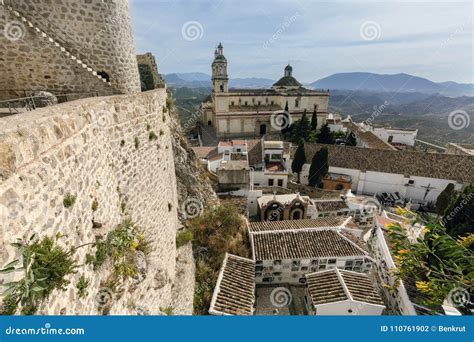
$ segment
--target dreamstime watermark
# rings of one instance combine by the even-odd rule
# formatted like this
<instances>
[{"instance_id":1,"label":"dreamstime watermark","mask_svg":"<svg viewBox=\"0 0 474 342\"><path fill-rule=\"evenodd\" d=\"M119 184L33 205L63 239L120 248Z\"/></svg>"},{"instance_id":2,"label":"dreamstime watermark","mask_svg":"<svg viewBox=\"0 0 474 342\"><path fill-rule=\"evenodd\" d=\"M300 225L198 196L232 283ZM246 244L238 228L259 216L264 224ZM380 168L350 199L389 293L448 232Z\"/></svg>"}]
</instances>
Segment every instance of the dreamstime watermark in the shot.
<instances>
[{"instance_id":1,"label":"dreamstime watermark","mask_svg":"<svg viewBox=\"0 0 474 342\"><path fill-rule=\"evenodd\" d=\"M96 111L92 110L90 114L91 116L91 122L95 123L98 127L106 127L109 125L111 118L112 114L110 111L106 110L100 110Z\"/></svg>"},{"instance_id":2,"label":"dreamstime watermark","mask_svg":"<svg viewBox=\"0 0 474 342\"><path fill-rule=\"evenodd\" d=\"M193 112L186 120L182 125L183 128L185 132L195 127L202 115L202 111L200 108L197 112Z\"/></svg>"},{"instance_id":3,"label":"dreamstime watermark","mask_svg":"<svg viewBox=\"0 0 474 342\"><path fill-rule=\"evenodd\" d=\"M366 132L370 130L370 128L377 117L381 115L389 104L389 102L385 100L383 104L378 106L373 106L373 110L370 117L362 122L365 124L359 128L364 132Z\"/></svg>"},{"instance_id":4,"label":"dreamstime watermark","mask_svg":"<svg viewBox=\"0 0 474 342\"><path fill-rule=\"evenodd\" d=\"M377 22L373 21L365 21L365 22L361 24L359 32L362 39L366 40L367 41L372 41L380 38L381 36L381 28L379 24Z\"/></svg>"},{"instance_id":5,"label":"dreamstime watermark","mask_svg":"<svg viewBox=\"0 0 474 342\"><path fill-rule=\"evenodd\" d=\"M297 12L290 17L285 18L284 22L282 24L273 35L262 44L263 49L268 49L269 46L279 39L282 34L293 24L300 15L299 12Z\"/></svg>"},{"instance_id":6,"label":"dreamstime watermark","mask_svg":"<svg viewBox=\"0 0 474 342\"><path fill-rule=\"evenodd\" d=\"M85 328L53 328L50 323L45 323L44 327L34 328L17 328L10 326L5 329L5 334L9 336L12 335L85 335Z\"/></svg>"},{"instance_id":7,"label":"dreamstime watermark","mask_svg":"<svg viewBox=\"0 0 474 342\"><path fill-rule=\"evenodd\" d=\"M455 206L446 216L445 214L443 218L440 222L440 223L444 228L448 221L451 221L468 203L474 199L474 193L469 193L468 195L462 194L461 197L462 198L459 204L460 205Z\"/></svg>"},{"instance_id":8,"label":"dreamstime watermark","mask_svg":"<svg viewBox=\"0 0 474 342\"><path fill-rule=\"evenodd\" d=\"M6 201L6 203L0 204L0 219L3 221L15 219L23 209L23 205L16 199L11 199Z\"/></svg>"},{"instance_id":9,"label":"dreamstime watermark","mask_svg":"<svg viewBox=\"0 0 474 342\"><path fill-rule=\"evenodd\" d=\"M470 294L468 290L464 288L460 287L455 287L448 293L447 300L451 306L456 307L461 307L465 306L470 303Z\"/></svg>"},{"instance_id":10,"label":"dreamstime watermark","mask_svg":"<svg viewBox=\"0 0 474 342\"><path fill-rule=\"evenodd\" d=\"M272 113L270 119L270 123L273 129L276 130L283 130L287 129L291 126L292 122L292 118L290 113L286 111L282 110L279 110Z\"/></svg>"},{"instance_id":11,"label":"dreamstime watermark","mask_svg":"<svg viewBox=\"0 0 474 342\"><path fill-rule=\"evenodd\" d=\"M203 204L198 199L194 198L188 198L182 203L181 208L181 212L184 218L186 219L190 219L195 218L201 215L203 211Z\"/></svg>"},{"instance_id":12,"label":"dreamstime watermark","mask_svg":"<svg viewBox=\"0 0 474 342\"><path fill-rule=\"evenodd\" d=\"M113 300L114 295L112 290L108 288L100 288L95 297L95 300L99 307L102 307L111 305Z\"/></svg>"},{"instance_id":13,"label":"dreamstime watermark","mask_svg":"<svg viewBox=\"0 0 474 342\"><path fill-rule=\"evenodd\" d=\"M185 40L190 41L192 41L200 39L203 37L204 31L203 27L201 23L197 21L186 21L182 26L181 30L182 36Z\"/></svg>"},{"instance_id":14,"label":"dreamstime watermark","mask_svg":"<svg viewBox=\"0 0 474 342\"><path fill-rule=\"evenodd\" d=\"M445 39L435 53L437 55L439 55L442 49L444 49L447 45L451 43L454 38L458 35L465 33L471 26L474 19L474 17L470 17L466 22L464 22L453 31L449 36L449 37Z\"/></svg>"},{"instance_id":15,"label":"dreamstime watermark","mask_svg":"<svg viewBox=\"0 0 474 342\"><path fill-rule=\"evenodd\" d=\"M361 208L361 212L364 212L372 215L378 212L381 207L381 205L377 199L373 197L366 197L362 202Z\"/></svg>"},{"instance_id":16,"label":"dreamstime watermark","mask_svg":"<svg viewBox=\"0 0 474 342\"><path fill-rule=\"evenodd\" d=\"M448 117L448 124L451 129L456 130L460 130L466 128L470 125L470 119L469 115L466 111L462 110L456 110L452 112L451 112Z\"/></svg>"},{"instance_id":17,"label":"dreamstime watermark","mask_svg":"<svg viewBox=\"0 0 474 342\"><path fill-rule=\"evenodd\" d=\"M13 20L6 23L3 33L4 37L9 40L14 42L20 40L24 37L26 31L25 30L25 26L21 22Z\"/></svg>"},{"instance_id":18,"label":"dreamstime watermark","mask_svg":"<svg viewBox=\"0 0 474 342\"><path fill-rule=\"evenodd\" d=\"M273 290L272 291L270 295L270 301L272 305L278 308L281 308L290 305L292 301L292 296L291 292L288 288L284 287L278 287Z\"/></svg>"}]
</instances>

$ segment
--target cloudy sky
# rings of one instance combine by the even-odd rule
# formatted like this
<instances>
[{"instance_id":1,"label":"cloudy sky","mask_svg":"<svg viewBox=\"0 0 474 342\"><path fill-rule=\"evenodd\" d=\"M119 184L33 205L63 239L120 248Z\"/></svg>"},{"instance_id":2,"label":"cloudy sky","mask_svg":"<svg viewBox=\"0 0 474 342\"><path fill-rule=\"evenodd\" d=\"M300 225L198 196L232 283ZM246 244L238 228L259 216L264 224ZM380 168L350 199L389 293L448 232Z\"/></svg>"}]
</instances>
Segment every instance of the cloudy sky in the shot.
<instances>
[{"instance_id":1,"label":"cloudy sky","mask_svg":"<svg viewBox=\"0 0 474 342\"><path fill-rule=\"evenodd\" d=\"M294 74L301 82L310 82L337 72L363 71L389 74L407 73L437 81L473 82L473 3L449 1L378 1L252 0L129 0L137 52L141 53L149 51L155 55L161 73L184 72L203 72L209 74L215 46L221 41L224 46L224 54L229 62L229 77L260 77L276 79L281 76L284 67L289 61L293 66Z\"/></svg>"}]
</instances>

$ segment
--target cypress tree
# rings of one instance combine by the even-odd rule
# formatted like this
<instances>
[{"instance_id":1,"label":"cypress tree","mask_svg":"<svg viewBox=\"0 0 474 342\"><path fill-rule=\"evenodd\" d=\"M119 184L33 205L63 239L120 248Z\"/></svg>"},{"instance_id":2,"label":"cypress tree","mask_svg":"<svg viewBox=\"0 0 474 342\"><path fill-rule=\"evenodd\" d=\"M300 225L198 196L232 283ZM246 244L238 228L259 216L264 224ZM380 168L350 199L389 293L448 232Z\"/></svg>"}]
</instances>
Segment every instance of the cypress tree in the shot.
<instances>
[{"instance_id":1,"label":"cypress tree","mask_svg":"<svg viewBox=\"0 0 474 342\"><path fill-rule=\"evenodd\" d=\"M310 186L318 186L322 182L323 178L328 172L329 168L328 157L328 151L327 147L323 147L318 151L315 154L312 159L312 160L309 172L308 182Z\"/></svg>"},{"instance_id":2,"label":"cypress tree","mask_svg":"<svg viewBox=\"0 0 474 342\"><path fill-rule=\"evenodd\" d=\"M321 127L317 142L323 144L334 144L334 138L329 128L327 123Z\"/></svg>"},{"instance_id":3,"label":"cypress tree","mask_svg":"<svg viewBox=\"0 0 474 342\"><path fill-rule=\"evenodd\" d=\"M316 108L313 112L311 120L311 128L314 132L317 128L317 117Z\"/></svg>"},{"instance_id":4,"label":"cypress tree","mask_svg":"<svg viewBox=\"0 0 474 342\"><path fill-rule=\"evenodd\" d=\"M304 143L301 139L300 142L295 152L294 158L292 162L291 169L292 167L292 172L297 174L297 182L300 183L300 174L304 165L306 161L305 151L304 147Z\"/></svg>"},{"instance_id":5,"label":"cypress tree","mask_svg":"<svg viewBox=\"0 0 474 342\"><path fill-rule=\"evenodd\" d=\"M449 183L443 191L441 192L436 201L436 211L438 215L442 215L446 210L450 203L454 194L454 185L453 183Z\"/></svg>"}]
</instances>

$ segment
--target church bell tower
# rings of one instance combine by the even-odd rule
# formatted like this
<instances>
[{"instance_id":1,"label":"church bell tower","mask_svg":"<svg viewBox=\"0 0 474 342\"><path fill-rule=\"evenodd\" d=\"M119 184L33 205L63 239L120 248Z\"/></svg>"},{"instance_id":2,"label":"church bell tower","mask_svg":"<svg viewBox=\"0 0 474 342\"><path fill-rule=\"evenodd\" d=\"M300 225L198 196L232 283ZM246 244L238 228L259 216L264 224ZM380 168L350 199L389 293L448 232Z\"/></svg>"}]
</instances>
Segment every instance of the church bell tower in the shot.
<instances>
[{"instance_id":1,"label":"church bell tower","mask_svg":"<svg viewBox=\"0 0 474 342\"><path fill-rule=\"evenodd\" d=\"M227 65L227 61L223 54L223 47L220 42L215 51L215 56L214 60L212 64L212 81L213 93L228 93L228 84Z\"/></svg>"}]
</instances>

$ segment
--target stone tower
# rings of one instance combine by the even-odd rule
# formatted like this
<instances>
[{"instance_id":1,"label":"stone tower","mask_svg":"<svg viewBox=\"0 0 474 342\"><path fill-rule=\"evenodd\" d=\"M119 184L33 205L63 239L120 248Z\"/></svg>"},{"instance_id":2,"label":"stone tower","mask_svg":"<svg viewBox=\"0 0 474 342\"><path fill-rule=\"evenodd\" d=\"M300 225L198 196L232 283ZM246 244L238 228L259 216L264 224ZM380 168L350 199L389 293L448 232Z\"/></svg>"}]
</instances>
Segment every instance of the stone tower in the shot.
<instances>
[{"instance_id":1,"label":"stone tower","mask_svg":"<svg viewBox=\"0 0 474 342\"><path fill-rule=\"evenodd\" d=\"M223 53L223 47L220 42L215 51L215 56L214 60L212 64L212 85L214 93L224 93L228 92L228 84L227 65L227 61Z\"/></svg>"},{"instance_id":2,"label":"stone tower","mask_svg":"<svg viewBox=\"0 0 474 342\"><path fill-rule=\"evenodd\" d=\"M44 90L55 94L87 93L96 92L100 94L140 92L140 83L128 7L128 0L0 0L0 43L2 47L0 51L0 99L26 96L33 91Z\"/></svg>"}]
</instances>

